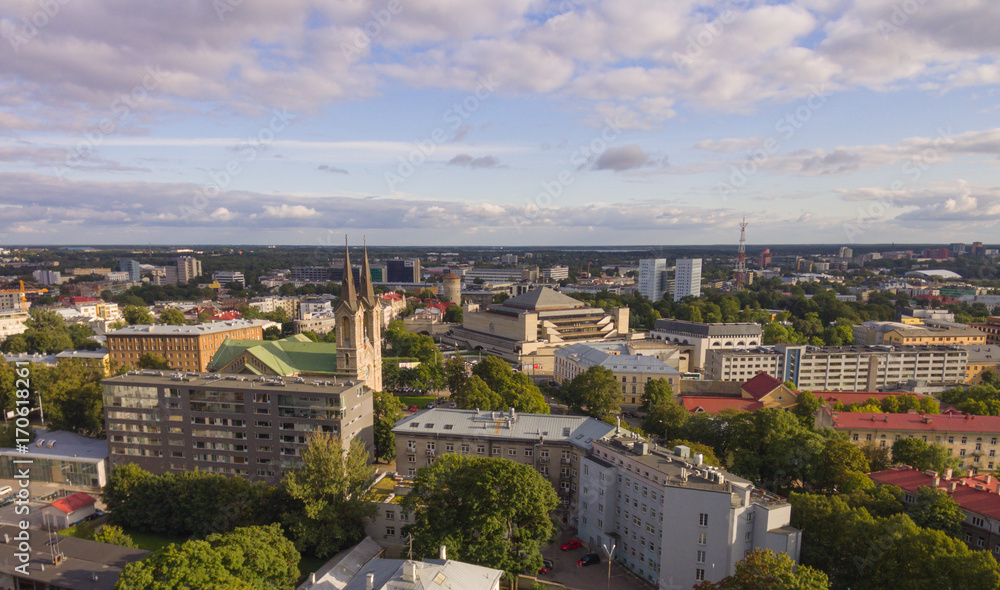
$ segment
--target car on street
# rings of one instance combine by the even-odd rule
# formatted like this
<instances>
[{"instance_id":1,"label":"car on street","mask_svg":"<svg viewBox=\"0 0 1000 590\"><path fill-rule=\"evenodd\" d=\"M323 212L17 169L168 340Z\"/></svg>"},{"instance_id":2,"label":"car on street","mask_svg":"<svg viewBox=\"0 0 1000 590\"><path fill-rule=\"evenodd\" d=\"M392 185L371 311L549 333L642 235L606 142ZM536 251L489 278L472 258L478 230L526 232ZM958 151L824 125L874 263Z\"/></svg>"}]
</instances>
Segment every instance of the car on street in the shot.
<instances>
[{"instance_id":1,"label":"car on street","mask_svg":"<svg viewBox=\"0 0 1000 590\"><path fill-rule=\"evenodd\" d=\"M411 412L415 412L419 411L419 408L417 406L413 405L409 407L407 411Z\"/></svg>"},{"instance_id":2,"label":"car on street","mask_svg":"<svg viewBox=\"0 0 1000 590\"><path fill-rule=\"evenodd\" d=\"M549 572L554 569L554 562L550 559L543 559L543 567L537 572L540 574L544 574Z\"/></svg>"},{"instance_id":3,"label":"car on street","mask_svg":"<svg viewBox=\"0 0 1000 590\"><path fill-rule=\"evenodd\" d=\"M433 409L435 406L434 402L431 402L426 405L427 410L428 409Z\"/></svg>"},{"instance_id":4,"label":"car on street","mask_svg":"<svg viewBox=\"0 0 1000 590\"><path fill-rule=\"evenodd\" d=\"M585 555L577 561L577 566L586 566L600 563L600 558L599 554L595 553L591 553Z\"/></svg>"},{"instance_id":5,"label":"car on street","mask_svg":"<svg viewBox=\"0 0 1000 590\"><path fill-rule=\"evenodd\" d=\"M562 551L567 551L575 549L582 547L582 542L578 540L572 540L565 543L563 543L560 547Z\"/></svg>"},{"instance_id":6,"label":"car on street","mask_svg":"<svg viewBox=\"0 0 1000 590\"><path fill-rule=\"evenodd\" d=\"M449 402L448 408L455 409L453 408L457 408L457 404L454 402L450 403Z\"/></svg>"}]
</instances>

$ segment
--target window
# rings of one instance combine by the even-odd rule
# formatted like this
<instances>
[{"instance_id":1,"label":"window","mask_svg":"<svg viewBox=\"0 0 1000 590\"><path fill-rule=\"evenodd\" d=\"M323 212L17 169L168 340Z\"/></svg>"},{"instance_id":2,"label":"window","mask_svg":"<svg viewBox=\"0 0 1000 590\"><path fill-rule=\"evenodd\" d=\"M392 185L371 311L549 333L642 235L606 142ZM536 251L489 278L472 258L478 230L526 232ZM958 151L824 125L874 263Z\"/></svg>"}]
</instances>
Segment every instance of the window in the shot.
<instances>
[{"instance_id":1,"label":"window","mask_svg":"<svg viewBox=\"0 0 1000 590\"><path fill-rule=\"evenodd\" d=\"M477 453L480 454L485 454L485 445L478 445L477 448Z\"/></svg>"},{"instance_id":2,"label":"window","mask_svg":"<svg viewBox=\"0 0 1000 590\"><path fill-rule=\"evenodd\" d=\"M704 527L708 525L708 514L706 513L700 513L699 516L699 526L700 526Z\"/></svg>"},{"instance_id":3,"label":"window","mask_svg":"<svg viewBox=\"0 0 1000 590\"><path fill-rule=\"evenodd\" d=\"M532 457L533 455L533 449L525 449L524 451L524 455L527 457Z\"/></svg>"},{"instance_id":4,"label":"window","mask_svg":"<svg viewBox=\"0 0 1000 590\"><path fill-rule=\"evenodd\" d=\"M984 524L984 519L980 517L973 517L972 520L972 524L977 527L982 528Z\"/></svg>"},{"instance_id":5,"label":"window","mask_svg":"<svg viewBox=\"0 0 1000 590\"><path fill-rule=\"evenodd\" d=\"M749 511L746 515L746 521L749 523L753 522L754 518L754 513Z\"/></svg>"},{"instance_id":6,"label":"window","mask_svg":"<svg viewBox=\"0 0 1000 590\"><path fill-rule=\"evenodd\" d=\"M408 463L415 463L415 456L413 455L408 455Z\"/></svg>"},{"instance_id":7,"label":"window","mask_svg":"<svg viewBox=\"0 0 1000 590\"><path fill-rule=\"evenodd\" d=\"M705 579L705 570L703 569L696 569L696 572L695 577L696 581L704 581Z\"/></svg>"},{"instance_id":8,"label":"window","mask_svg":"<svg viewBox=\"0 0 1000 590\"><path fill-rule=\"evenodd\" d=\"M454 444L452 443L446 443L445 448L447 453L448 452L453 452L454 450Z\"/></svg>"},{"instance_id":9,"label":"window","mask_svg":"<svg viewBox=\"0 0 1000 590\"><path fill-rule=\"evenodd\" d=\"M697 563L705 563L706 559L706 552L702 550L698 550L696 559Z\"/></svg>"},{"instance_id":10,"label":"window","mask_svg":"<svg viewBox=\"0 0 1000 590\"><path fill-rule=\"evenodd\" d=\"M386 529L386 536L395 536L395 527L393 526L387 526Z\"/></svg>"},{"instance_id":11,"label":"window","mask_svg":"<svg viewBox=\"0 0 1000 590\"><path fill-rule=\"evenodd\" d=\"M752 531L749 531L745 533L745 542L749 542L752 541L753 534Z\"/></svg>"},{"instance_id":12,"label":"window","mask_svg":"<svg viewBox=\"0 0 1000 590\"><path fill-rule=\"evenodd\" d=\"M501 449L496 447L495 446L492 450L492 454L495 455L500 455L501 453Z\"/></svg>"},{"instance_id":13,"label":"window","mask_svg":"<svg viewBox=\"0 0 1000 590\"><path fill-rule=\"evenodd\" d=\"M469 445L464 444L462 445L461 446L461 452L463 453L467 453L471 450L470 449Z\"/></svg>"},{"instance_id":14,"label":"window","mask_svg":"<svg viewBox=\"0 0 1000 590\"><path fill-rule=\"evenodd\" d=\"M511 456L516 456L517 452L518 451L514 448L510 448L509 450L508 448L508 455Z\"/></svg>"}]
</instances>

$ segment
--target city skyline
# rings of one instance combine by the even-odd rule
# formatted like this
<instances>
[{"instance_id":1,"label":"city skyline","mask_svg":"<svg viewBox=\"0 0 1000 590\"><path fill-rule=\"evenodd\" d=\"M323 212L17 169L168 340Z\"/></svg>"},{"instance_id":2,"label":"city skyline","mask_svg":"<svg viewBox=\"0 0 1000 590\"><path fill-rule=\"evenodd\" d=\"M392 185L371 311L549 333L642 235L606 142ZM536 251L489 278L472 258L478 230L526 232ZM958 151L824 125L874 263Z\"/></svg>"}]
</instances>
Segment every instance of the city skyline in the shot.
<instances>
[{"instance_id":1,"label":"city skyline","mask_svg":"<svg viewBox=\"0 0 1000 590\"><path fill-rule=\"evenodd\" d=\"M812 0L767 4L747 0L659 2L449 2L264 3L230 0L199 4L136 4L126 13L104 0L88 4L0 2L0 245L255 244L338 246L345 232L384 246L720 245L737 243L740 218L747 216L749 245L989 242L1000 216L1000 127L996 121L1000 6L985 0L945 5L924 2Z\"/></svg>"}]
</instances>

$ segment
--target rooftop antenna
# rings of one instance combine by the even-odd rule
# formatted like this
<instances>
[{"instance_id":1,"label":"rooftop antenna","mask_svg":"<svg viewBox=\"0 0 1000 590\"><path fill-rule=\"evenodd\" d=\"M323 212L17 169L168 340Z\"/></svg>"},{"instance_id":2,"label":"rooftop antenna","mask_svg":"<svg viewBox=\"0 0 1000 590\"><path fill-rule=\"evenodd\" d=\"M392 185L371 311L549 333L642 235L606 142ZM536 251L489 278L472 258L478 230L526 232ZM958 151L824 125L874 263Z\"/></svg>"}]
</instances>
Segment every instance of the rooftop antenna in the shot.
<instances>
[{"instance_id":1,"label":"rooftop antenna","mask_svg":"<svg viewBox=\"0 0 1000 590\"><path fill-rule=\"evenodd\" d=\"M745 236L745 230L748 224L744 216L740 226L740 235L738 252L736 262L734 277L736 290L740 291L746 288L748 276L746 265Z\"/></svg>"}]
</instances>

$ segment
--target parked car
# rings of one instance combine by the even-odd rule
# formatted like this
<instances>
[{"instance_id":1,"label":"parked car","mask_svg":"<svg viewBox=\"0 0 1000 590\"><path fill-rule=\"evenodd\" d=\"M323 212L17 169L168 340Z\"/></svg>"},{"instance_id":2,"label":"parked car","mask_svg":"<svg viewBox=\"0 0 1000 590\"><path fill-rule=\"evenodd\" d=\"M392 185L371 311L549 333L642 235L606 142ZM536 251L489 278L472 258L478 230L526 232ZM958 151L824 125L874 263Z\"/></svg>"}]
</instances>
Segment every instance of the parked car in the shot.
<instances>
[{"instance_id":1,"label":"parked car","mask_svg":"<svg viewBox=\"0 0 1000 590\"><path fill-rule=\"evenodd\" d=\"M417 406L413 405L408 408L409 413L410 412L415 412L419 411L419 408Z\"/></svg>"},{"instance_id":2,"label":"parked car","mask_svg":"<svg viewBox=\"0 0 1000 590\"><path fill-rule=\"evenodd\" d=\"M426 406L427 409L433 409L435 406L434 402L429 402Z\"/></svg>"},{"instance_id":3,"label":"parked car","mask_svg":"<svg viewBox=\"0 0 1000 590\"><path fill-rule=\"evenodd\" d=\"M457 403L453 402L451 403L449 403L448 408L455 409L453 408L457 408Z\"/></svg>"},{"instance_id":4,"label":"parked car","mask_svg":"<svg viewBox=\"0 0 1000 590\"><path fill-rule=\"evenodd\" d=\"M562 551L567 551L575 549L582 547L582 542L578 540L572 540L565 543L563 543L560 547Z\"/></svg>"},{"instance_id":5,"label":"parked car","mask_svg":"<svg viewBox=\"0 0 1000 590\"><path fill-rule=\"evenodd\" d=\"M554 562L550 559L543 559L543 567L537 572L540 574L544 574L554 569Z\"/></svg>"},{"instance_id":6,"label":"parked car","mask_svg":"<svg viewBox=\"0 0 1000 590\"><path fill-rule=\"evenodd\" d=\"M595 564L599 564L601 560L599 554L595 553L591 553L585 555L577 561L577 566L586 566Z\"/></svg>"}]
</instances>

